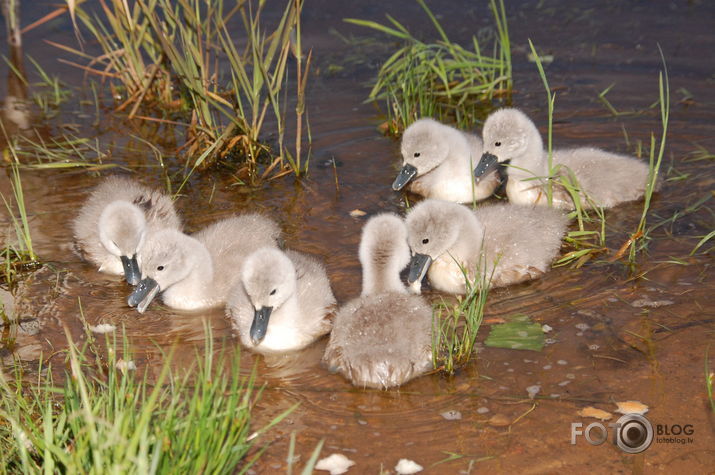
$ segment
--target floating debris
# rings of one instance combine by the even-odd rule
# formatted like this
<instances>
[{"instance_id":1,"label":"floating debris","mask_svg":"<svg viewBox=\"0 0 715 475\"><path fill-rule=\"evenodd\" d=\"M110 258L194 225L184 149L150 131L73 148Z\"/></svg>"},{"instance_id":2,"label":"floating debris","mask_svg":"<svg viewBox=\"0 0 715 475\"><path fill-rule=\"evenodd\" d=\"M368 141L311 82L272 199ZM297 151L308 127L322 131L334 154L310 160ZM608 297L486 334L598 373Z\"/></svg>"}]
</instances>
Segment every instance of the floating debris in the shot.
<instances>
[{"instance_id":1,"label":"floating debris","mask_svg":"<svg viewBox=\"0 0 715 475\"><path fill-rule=\"evenodd\" d=\"M612 418L612 414L606 411L589 406L578 411L578 415L582 417L588 417L595 418L601 420L608 420Z\"/></svg>"},{"instance_id":2,"label":"floating debris","mask_svg":"<svg viewBox=\"0 0 715 475\"><path fill-rule=\"evenodd\" d=\"M460 420L462 419L462 415L460 411L454 410L450 410L443 412L440 414L444 419L449 420Z\"/></svg>"},{"instance_id":3,"label":"floating debris","mask_svg":"<svg viewBox=\"0 0 715 475\"><path fill-rule=\"evenodd\" d=\"M485 345L492 347L524 350L541 351L544 345L544 333L541 325L532 322L527 315L515 315L506 323L492 326L489 335L485 341Z\"/></svg>"},{"instance_id":4,"label":"floating debris","mask_svg":"<svg viewBox=\"0 0 715 475\"><path fill-rule=\"evenodd\" d=\"M506 416L502 414L496 414L490 418L488 422L491 425L497 427L502 427L511 425L511 419Z\"/></svg>"},{"instance_id":5,"label":"floating debris","mask_svg":"<svg viewBox=\"0 0 715 475\"><path fill-rule=\"evenodd\" d=\"M318 461L315 467L316 470L326 471L330 472L330 475L338 475L346 473L351 466L355 465L355 462L349 459L343 454L335 453Z\"/></svg>"},{"instance_id":6,"label":"floating debris","mask_svg":"<svg viewBox=\"0 0 715 475\"><path fill-rule=\"evenodd\" d=\"M94 325L90 325L89 327L92 332L103 334L106 333L110 333L116 330L116 326L111 324L103 323L105 324Z\"/></svg>"},{"instance_id":7,"label":"floating debris","mask_svg":"<svg viewBox=\"0 0 715 475\"><path fill-rule=\"evenodd\" d=\"M526 388L526 390L528 394L530 399L534 399L535 396L540 392L541 388L541 386L537 384L538 385L533 385Z\"/></svg>"},{"instance_id":8,"label":"floating debris","mask_svg":"<svg viewBox=\"0 0 715 475\"><path fill-rule=\"evenodd\" d=\"M622 414L645 414L649 410L648 406L638 401L627 401L623 402L615 402L618 407L615 412L618 412Z\"/></svg>"},{"instance_id":9,"label":"floating debris","mask_svg":"<svg viewBox=\"0 0 715 475\"><path fill-rule=\"evenodd\" d=\"M400 475L408 475L412 474L417 473L423 470L422 466L411 460L407 459L400 459L395 467L396 472Z\"/></svg>"},{"instance_id":10,"label":"floating debris","mask_svg":"<svg viewBox=\"0 0 715 475\"><path fill-rule=\"evenodd\" d=\"M547 324L543 324L542 326L542 330L544 333L548 333L552 331L553 329L552 327Z\"/></svg>"},{"instance_id":11,"label":"floating debris","mask_svg":"<svg viewBox=\"0 0 715 475\"><path fill-rule=\"evenodd\" d=\"M355 209L351 211L350 211L349 215L354 218L362 217L366 215L367 214L366 212L359 209Z\"/></svg>"},{"instance_id":12,"label":"floating debris","mask_svg":"<svg viewBox=\"0 0 715 475\"><path fill-rule=\"evenodd\" d=\"M576 328L582 331L588 330L590 327L588 324L584 323L580 323L575 325Z\"/></svg>"},{"instance_id":13,"label":"floating debris","mask_svg":"<svg viewBox=\"0 0 715 475\"><path fill-rule=\"evenodd\" d=\"M631 302L631 306L638 308L648 307L651 308L657 308L662 306L666 306L674 304L674 301L665 299L663 300L651 300L648 296Z\"/></svg>"},{"instance_id":14,"label":"floating debris","mask_svg":"<svg viewBox=\"0 0 715 475\"><path fill-rule=\"evenodd\" d=\"M567 385L571 383L573 381L569 380L565 380L557 384L562 387Z\"/></svg>"},{"instance_id":15,"label":"floating debris","mask_svg":"<svg viewBox=\"0 0 715 475\"><path fill-rule=\"evenodd\" d=\"M596 344L592 344L588 345L589 350L595 351L599 349L600 347L600 345Z\"/></svg>"}]
</instances>

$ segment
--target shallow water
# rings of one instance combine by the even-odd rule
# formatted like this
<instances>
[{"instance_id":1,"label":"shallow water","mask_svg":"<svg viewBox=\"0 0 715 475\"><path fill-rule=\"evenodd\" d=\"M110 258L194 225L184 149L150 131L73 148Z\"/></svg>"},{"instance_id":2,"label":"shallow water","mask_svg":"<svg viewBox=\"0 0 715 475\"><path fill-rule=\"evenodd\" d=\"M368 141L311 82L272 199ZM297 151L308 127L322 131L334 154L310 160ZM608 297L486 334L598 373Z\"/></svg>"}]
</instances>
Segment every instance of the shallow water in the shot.
<instances>
[{"instance_id":1,"label":"shallow water","mask_svg":"<svg viewBox=\"0 0 715 475\"><path fill-rule=\"evenodd\" d=\"M549 343L541 353L480 347L477 361L451 378L431 374L392 391L360 390L318 366L325 340L285 361L269 362L246 353L241 365L247 373L257 360L260 381L268 386L255 412L256 428L299 401L300 407L260 441L271 444L255 468L258 474L285 470L289 433L296 431L301 466L319 440L326 440L322 455L339 452L358 463L349 473L371 473L392 469L400 458L412 459L433 473L452 473L474 469L509 472L553 472L576 468L598 471L707 470L715 465L714 421L705 397L704 364L706 349L715 334L714 289L710 255L688 256L699 239L714 227L710 203L656 230L634 279L622 264L590 263L580 269L557 268L538 281L491 292L485 317L491 321L521 312L553 328ZM659 42L669 65L672 105L668 144L662 171L670 178L687 173L685 180L668 181L653 201L651 223L671 216L713 193L712 161L687 159L698 145L715 151L715 78L711 59L715 38L711 33L715 5L705 2L592 2L580 9L565 1L542 1L538 5L508 6L513 48L515 94L513 104L529 112L543 131L546 121L545 95L534 64L527 61L528 38L555 60L547 68L550 84L557 91L554 137L557 146L587 144L629 153L622 128L626 128L631 145L660 131L658 108L648 108L658 97ZM398 166L398 145L375 130L381 119L373 105L362 103L368 91L365 85L394 45L384 42L357 47L344 44L327 30L326 24L344 34L365 35L372 33L343 23L344 16L382 21L388 12L427 38L435 37L418 5L401 2L338 2L312 0L305 9L304 42L313 46L316 63L308 100L313 143L310 176L298 183L288 176L251 191L236 186L227 172L196 174L177 203L191 231L238 210L263 210L278 220L286 233L286 245L324 258L339 303L359 294L361 278L356 252L362 224L372 213L403 210L403 196L389 190ZM154 304L141 316L124 304L129 288L117 278L100 275L68 251L69 225L77 206L99 177L87 171L22 171L36 251L48 265L27 278L15 292L16 313L24 320L20 327L4 328L4 360L9 365L12 354L29 363L66 346L65 327L76 339L82 336L80 308L89 324L110 323L125 328L139 363L160 366L159 347L179 346L177 365L191 365L194 346L203 344L203 319L209 322L217 340L236 345L221 311L183 315ZM575 414L587 404L614 411L615 401L638 400L650 406L647 416L653 424L693 424L692 444L655 443L643 454L628 456L612 445L592 446L581 439L570 445L571 422L593 423ZM129 136L138 134L170 152L174 139L155 126L126 120L106 109L100 128L101 144L112 152L105 161L134 169L145 183L162 187L162 174L147 147ZM464 40L490 22L486 5L458 2L441 5L431 5L453 40ZM25 35L25 51L72 84L83 80L76 70L54 62L42 38L68 43L74 40L65 18ZM637 224L643 203L637 202L608 211L608 245L613 255ZM77 124L80 130L92 135L93 109L72 99L57 120L41 124L45 133L59 132L58 123ZM614 82L608 98L618 110L642 112L613 118L596 96ZM42 4L26 12L26 23L50 9ZM512 425L498 426L488 422L497 413ZM526 387L541 386L536 401L528 398ZM446 420L441 413L458 410L462 419ZM0 188L6 196L11 186L3 173ZM353 208L367 212L366 218L350 218ZM433 467L453 453L464 456ZM340 166L320 166L331 158ZM682 87L694 97L686 102Z\"/></svg>"}]
</instances>

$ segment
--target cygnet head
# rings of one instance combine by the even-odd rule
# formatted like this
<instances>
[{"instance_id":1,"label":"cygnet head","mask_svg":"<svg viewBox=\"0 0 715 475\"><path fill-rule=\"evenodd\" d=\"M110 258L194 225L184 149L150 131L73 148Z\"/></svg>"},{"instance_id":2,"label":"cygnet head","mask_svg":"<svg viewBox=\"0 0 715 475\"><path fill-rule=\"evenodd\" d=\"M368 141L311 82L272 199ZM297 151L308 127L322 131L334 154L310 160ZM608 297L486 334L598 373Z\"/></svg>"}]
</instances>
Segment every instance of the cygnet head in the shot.
<instances>
[{"instance_id":1,"label":"cygnet head","mask_svg":"<svg viewBox=\"0 0 715 475\"><path fill-rule=\"evenodd\" d=\"M359 258L362 266L363 276L362 296L389 291L394 292L405 292L404 286L400 280L399 275L400 271L406 267L410 259L409 247L407 243L407 231L404 221L395 214L385 213L373 217L364 225L359 248Z\"/></svg>"},{"instance_id":2,"label":"cygnet head","mask_svg":"<svg viewBox=\"0 0 715 475\"><path fill-rule=\"evenodd\" d=\"M100 215L98 223L98 232L100 241L108 252L120 258L123 265L125 278L129 284L136 285L140 279L140 275L136 257L137 251L143 242L146 231L146 220L143 212L135 205L127 201L118 200L107 205Z\"/></svg>"},{"instance_id":3,"label":"cygnet head","mask_svg":"<svg viewBox=\"0 0 715 475\"><path fill-rule=\"evenodd\" d=\"M430 118L424 118L415 122L404 131L401 144L401 151L403 159L403 167L392 185L393 190L397 191L401 189L416 176L426 174L438 166L448 157L449 145L444 135L445 126Z\"/></svg>"},{"instance_id":4,"label":"cygnet head","mask_svg":"<svg viewBox=\"0 0 715 475\"><path fill-rule=\"evenodd\" d=\"M408 232L408 243L412 253L408 278L408 283L418 282L423 278L432 262L453 247L460 237L463 222L470 217L471 211L467 208L459 204L438 200L428 199L413 207L407 215L405 220Z\"/></svg>"},{"instance_id":5,"label":"cygnet head","mask_svg":"<svg viewBox=\"0 0 715 475\"><path fill-rule=\"evenodd\" d=\"M164 229L148 235L139 250L138 261L142 279L128 299L128 304L132 307L136 306L138 311L142 314L158 293L187 278L198 267L199 261L211 271L211 259L204 247L195 239L176 230L170 229Z\"/></svg>"},{"instance_id":6,"label":"cygnet head","mask_svg":"<svg viewBox=\"0 0 715 475\"><path fill-rule=\"evenodd\" d=\"M280 308L296 291L297 283L295 267L289 257L279 249L266 247L253 252L244 262L241 274L241 280L247 295L254 309L254 318L250 330L250 337L253 345L259 345L266 335L271 313Z\"/></svg>"},{"instance_id":7,"label":"cygnet head","mask_svg":"<svg viewBox=\"0 0 715 475\"><path fill-rule=\"evenodd\" d=\"M531 119L518 109L510 108L503 108L492 113L486 120L482 131L483 139L483 154L474 171L475 178L479 178L496 169L498 165L520 157L529 152L536 151L540 152L544 149L540 134Z\"/></svg>"}]
</instances>

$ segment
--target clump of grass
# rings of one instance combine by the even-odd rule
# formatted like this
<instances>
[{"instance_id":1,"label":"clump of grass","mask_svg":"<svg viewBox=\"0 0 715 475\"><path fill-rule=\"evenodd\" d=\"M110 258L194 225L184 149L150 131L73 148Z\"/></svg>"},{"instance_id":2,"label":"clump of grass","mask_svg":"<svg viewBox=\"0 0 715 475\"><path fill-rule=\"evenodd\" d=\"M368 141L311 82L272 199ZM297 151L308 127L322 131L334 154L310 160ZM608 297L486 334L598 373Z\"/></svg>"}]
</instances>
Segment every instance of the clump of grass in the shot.
<instances>
[{"instance_id":1,"label":"clump of grass","mask_svg":"<svg viewBox=\"0 0 715 475\"><path fill-rule=\"evenodd\" d=\"M406 127L419 118L429 116L437 119L454 121L461 127L465 128L471 125L484 109L489 107L494 97L509 96L512 85L512 77L509 35L503 0L490 0L490 8L494 16L496 27L495 39L490 53L484 52L476 37L472 38L473 51L450 41L445 31L423 0L416 0L428 15L440 38L434 43L422 42L412 35L407 28L391 16L387 17L392 26L359 19L346 19L347 22L373 29L401 40L406 44L391 56L382 66L368 100L385 101L388 119L388 132L398 136Z\"/></svg>"},{"instance_id":2,"label":"clump of grass","mask_svg":"<svg viewBox=\"0 0 715 475\"><path fill-rule=\"evenodd\" d=\"M255 443L250 433L251 411L262 391L255 389L255 371L249 376L240 376L240 354L236 352L235 357L215 356L209 331L204 356L197 358L196 368L183 374L172 372L168 356L156 381L150 382L148 369L144 374L133 368L126 338L120 357L116 340L106 340L106 359L89 354L70 341L67 359L69 370L62 385L57 385L52 378L52 368L41 368L36 381L24 384L18 371L13 381L0 374L0 390L3 394L0 410L0 458L9 471L58 473L213 473L246 472L255 460L248 460L247 455ZM289 413L290 409L259 430L259 434L280 421Z\"/></svg>"},{"instance_id":3,"label":"clump of grass","mask_svg":"<svg viewBox=\"0 0 715 475\"><path fill-rule=\"evenodd\" d=\"M275 29L267 30L261 17L265 2L237 1L233 7L225 10L223 1L187 0L139 0L131 8L122 0L102 2L103 17L92 15L75 6L78 16L102 48L103 54L95 58L77 49L57 45L85 59L89 63L82 68L90 73L101 75L125 98L116 110L128 110L129 118L135 117L141 106L150 114L178 114L187 121L187 141L179 149L185 159L185 176L220 161L239 162L238 175L252 182L293 172L297 175L305 173L308 163L302 159L305 97L311 54L304 56L300 41L300 18L303 0L289 0ZM296 60L297 78L296 133L294 154L289 153L285 141L288 77L291 52ZM229 32L228 21L237 15L242 23L242 48L238 47L233 28ZM275 147L263 140L267 123L275 124L278 143ZM221 74L220 64L229 64L229 74Z\"/></svg>"},{"instance_id":4,"label":"clump of grass","mask_svg":"<svg viewBox=\"0 0 715 475\"><path fill-rule=\"evenodd\" d=\"M433 319L432 342L433 366L449 374L453 374L457 369L467 364L473 356L476 339L483 317L493 272L488 272L484 262L480 262L479 268L475 270L476 278L471 278L465 268L460 265L465 281L465 295L456 297L456 301L448 303L444 298L433 304Z\"/></svg>"}]
</instances>

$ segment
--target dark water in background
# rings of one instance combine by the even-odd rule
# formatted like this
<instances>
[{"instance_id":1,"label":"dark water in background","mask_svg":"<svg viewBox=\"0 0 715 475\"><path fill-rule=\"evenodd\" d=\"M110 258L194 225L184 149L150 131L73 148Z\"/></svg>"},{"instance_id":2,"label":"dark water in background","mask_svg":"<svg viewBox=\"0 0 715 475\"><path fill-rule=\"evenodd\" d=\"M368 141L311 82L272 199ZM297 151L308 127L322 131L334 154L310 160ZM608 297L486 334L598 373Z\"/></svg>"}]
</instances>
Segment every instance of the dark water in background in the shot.
<instances>
[{"instance_id":1,"label":"dark water in background","mask_svg":"<svg viewBox=\"0 0 715 475\"><path fill-rule=\"evenodd\" d=\"M296 431L301 466L319 440L326 440L322 456L341 452L357 463L349 473L371 473L392 469L400 458L412 459L434 473L467 471L472 460L475 469L509 472L554 472L579 467L600 471L700 470L715 466L713 419L706 402L704 368L706 349L715 339L710 255L687 256L701 237L713 229L711 205L707 204L654 232L647 258L641 259L640 278L631 278L621 264L588 264L582 269L555 269L539 281L491 292L486 318L498 318L522 312L551 327L552 342L541 353L482 348L477 362L450 379L437 375L423 377L395 391L362 391L318 367L324 341L275 368L245 352L242 365L247 373L257 359L260 381L268 385L255 413L256 428L298 401L301 407L263 437L262 444L274 441L255 468L260 473L285 470L289 433ZM633 144L660 132L659 109L649 107L658 98L659 43L663 48L670 76L672 109L667 149L662 170L672 177L687 173L685 180L668 181L653 201L651 223L669 217L713 193L712 159L697 161L688 158L698 145L715 152L715 34L715 4L707 2L542 2L507 2L515 72L513 104L531 115L543 131L546 124L545 94L534 64L527 60L528 38L555 60L546 68L550 84L556 91L555 146L587 144L619 152L632 152ZM375 130L381 119L375 106L363 103L378 65L397 45L383 38L365 45L346 44L328 30L361 37L373 33L342 23L345 16L383 21L388 12L427 40L436 36L416 2L343 2L309 0L304 11L304 44L314 46L315 69L310 81L308 108L313 141L311 171L307 180L279 179L251 191L238 187L227 172L197 174L177 203L191 232L234 211L262 209L281 223L289 246L324 258L339 303L358 294L361 280L356 248L364 218L350 218L350 210L402 212L402 196L388 189L399 163L398 145ZM50 264L21 285L16 296L17 313L31 321L16 335L16 357L29 362L66 346L63 327L81 339L80 303L87 322L123 325L140 362L157 369L161 363L156 346L189 349L204 342L203 320L208 319L217 339L236 346L221 311L182 315L155 304L141 317L124 304L128 289L119 279L98 274L67 251L70 221L87 190L99 180L95 173L76 171L22 171L36 250ZM575 415L582 406L593 404L612 411L622 400L638 400L650 406L649 419L656 424L694 424L692 445L655 444L643 454L628 457L609 444L592 448L582 438L575 447L569 444L571 422L593 422ZM143 136L170 154L177 139L160 127L140 121L127 122L107 104L99 127L102 147L111 151L106 161L136 170L142 182L162 187L162 174L149 148L130 135ZM25 52L70 84L80 85L83 74L54 60L59 54L41 40L74 44L68 19L62 18L25 35ZM463 41L492 22L485 2L429 2L452 39ZM60 133L60 124L75 124L80 135L95 136L93 106L75 95L57 119L42 125L46 133ZM609 248L616 250L637 226L642 202L620 206L607 213ZM608 98L617 109L644 112L613 118L596 96L614 82ZM51 10L46 2L23 10L23 25ZM541 385L540 396L554 396L535 405L527 396L527 386ZM516 422L510 427L495 427L487 422L496 413ZM179 365L190 365L194 350L177 352ZM316 165L333 157L337 162L338 190L333 169ZM9 174L0 176L0 190L8 196ZM440 413L460 410L461 420L446 420ZM448 451L465 457L429 468L449 456ZM636 307L644 299L662 306ZM0 223L8 224L6 212L0 209ZM633 334L649 336L649 345Z\"/></svg>"}]
</instances>

